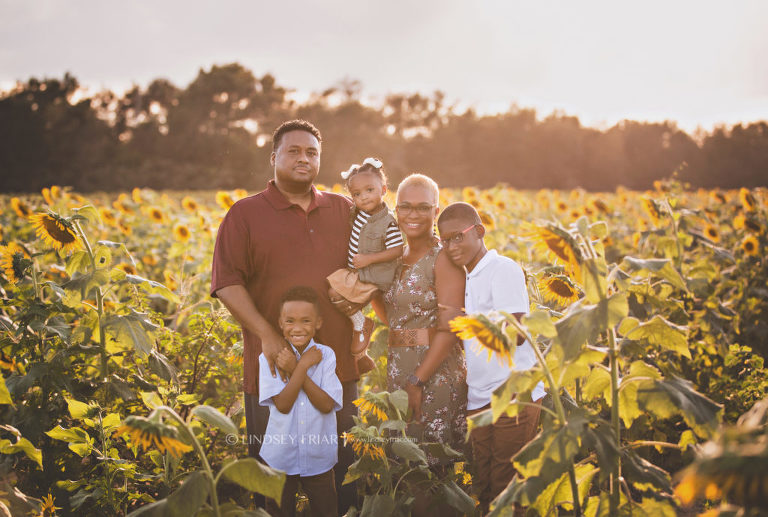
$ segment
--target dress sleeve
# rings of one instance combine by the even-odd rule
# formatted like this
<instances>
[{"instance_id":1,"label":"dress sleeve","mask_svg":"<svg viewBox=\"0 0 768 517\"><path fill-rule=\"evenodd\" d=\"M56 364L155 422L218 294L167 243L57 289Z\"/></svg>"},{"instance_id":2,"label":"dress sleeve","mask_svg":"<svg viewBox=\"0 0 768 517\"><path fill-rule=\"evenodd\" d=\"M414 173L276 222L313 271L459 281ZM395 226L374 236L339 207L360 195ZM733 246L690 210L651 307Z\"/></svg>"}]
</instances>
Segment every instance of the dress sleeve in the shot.
<instances>
[{"instance_id":1,"label":"dress sleeve","mask_svg":"<svg viewBox=\"0 0 768 517\"><path fill-rule=\"evenodd\" d=\"M515 262L510 260L506 260L502 262L503 266L498 269L494 275L490 286L491 290L493 306L496 310L504 311L510 313L529 313L529 299L524 274L521 267Z\"/></svg>"},{"instance_id":2,"label":"dress sleeve","mask_svg":"<svg viewBox=\"0 0 768 517\"><path fill-rule=\"evenodd\" d=\"M279 376L273 377L269 368L267 360L264 354L259 354L259 361L258 391L259 399L259 404L263 406L275 406L272 398L282 392L285 384Z\"/></svg>"},{"instance_id":3,"label":"dress sleeve","mask_svg":"<svg viewBox=\"0 0 768 517\"><path fill-rule=\"evenodd\" d=\"M211 285L210 293L214 298L218 289L232 285L246 285L248 280L249 248L249 233L242 215L235 204L223 219L218 231L213 255Z\"/></svg>"}]
</instances>

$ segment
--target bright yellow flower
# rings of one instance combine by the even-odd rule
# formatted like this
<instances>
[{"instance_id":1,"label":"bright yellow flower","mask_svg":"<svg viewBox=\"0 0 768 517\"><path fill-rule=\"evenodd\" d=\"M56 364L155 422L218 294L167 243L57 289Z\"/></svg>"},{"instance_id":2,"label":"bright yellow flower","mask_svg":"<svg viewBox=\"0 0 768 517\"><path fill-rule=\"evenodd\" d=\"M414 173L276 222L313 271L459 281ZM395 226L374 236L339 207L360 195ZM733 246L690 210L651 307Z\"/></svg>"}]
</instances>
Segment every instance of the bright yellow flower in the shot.
<instances>
[{"instance_id":1,"label":"bright yellow flower","mask_svg":"<svg viewBox=\"0 0 768 517\"><path fill-rule=\"evenodd\" d=\"M481 210L479 214L481 221L487 230L493 230L496 226L493 218L487 211Z\"/></svg>"},{"instance_id":2,"label":"bright yellow flower","mask_svg":"<svg viewBox=\"0 0 768 517\"><path fill-rule=\"evenodd\" d=\"M477 192L475 188L470 186L469 186L462 188L462 196L465 202L469 203L471 199L476 199L477 196Z\"/></svg>"},{"instance_id":3,"label":"bright yellow flower","mask_svg":"<svg viewBox=\"0 0 768 517\"><path fill-rule=\"evenodd\" d=\"M718 230L714 225L707 224L704 229L704 235L709 239L714 242L720 242L720 235Z\"/></svg>"},{"instance_id":4,"label":"bright yellow flower","mask_svg":"<svg viewBox=\"0 0 768 517\"><path fill-rule=\"evenodd\" d=\"M645 197L641 199L643 208L655 226L658 227L660 224L661 212L658 206L655 201L649 198Z\"/></svg>"},{"instance_id":5,"label":"bright yellow flower","mask_svg":"<svg viewBox=\"0 0 768 517\"><path fill-rule=\"evenodd\" d=\"M197 203L191 196L186 196L182 199L181 204L183 208L190 212L195 212L199 209L199 205Z\"/></svg>"},{"instance_id":6,"label":"bright yellow flower","mask_svg":"<svg viewBox=\"0 0 768 517\"><path fill-rule=\"evenodd\" d=\"M125 235L131 235L132 233L132 229L127 223L124 219L121 218L117 223L117 228Z\"/></svg>"},{"instance_id":7,"label":"bright yellow flower","mask_svg":"<svg viewBox=\"0 0 768 517\"><path fill-rule=\"evenodd\" d=\"M688 474L683 479L675 488L674 493L681 501L683 505L688 505L695 499L697 491L696 482L696 477L692 474Z\"/></svg>"},{"instance_id":8,"label":"bright yellow flower","mask_svg":"<svg viewBox=\"0 0 768 517\"><path fill-rule=\"evenodd\" d=\"M235 201L229 193L225 191L218 191L216 194L216 203L224 209L227 210L233 205Z\"/></svg>"},{"instance_id":9,"label":"bright yellow flower","mask_svg":"<svg viewBox=\"0 0 768 517\"><path fill-rule=\"evenodd\" d=\"M191 236L191 233L188 227L181 223L179 223L174 226L173 231L174 236L178 241L183 242L188 242Z\"/></svg>"},{"instance_id":10,"label":"bright yellow flower","mask_svg":"<svg viewBox=\"0 0 768 517\"><path fill-rule=\"evenodd\" d=\"M157 256L153 254L147 254L149 255L144 255L142 258L142 262L146 265L151 267L157 265L159 261L158 260Z\"/></svg>"},{"instance_id":11,"label":"bright yellow flower","mask_svg":"<svg viewBox=\"0 0 768 517\"><path fill-rule=\"evenodd\" d=\"M178 287L178 283L174 274L168 270L163 271L164 279L164 284L168 289L172 291L176 291Z\"/></svg>"},{"instance_id":12,"label":"bright yellow flower","mask_svg":"<svg viewBox=\"0 0 768 517\"><path fill-rule=\"evenodd\" d=\"M62 188L57 185L53 185L50 187L50 191L51 197L55 200L57 200L61 198L63 193L61 189Z\"/></svg>"},{"instance_id":13,"label":"bright yellow flower","mask_svg":"<svg viewBox=\"0 0 768 517\"><path fill-rule=\"evenodd\" d=\"M496 352L501 359L512 365L512 356L510 353L510 345L509 340L505 333L495 325L484 315L474 315L470 316L459 316L450 321L450 329L461 339L476 339L478 343L487 349L490 359L492 352Z\"/></svg>"},{"instance_id":14,"label":"bright yellow flower","mask_svg":"<svg viewBox=\"0 0 768 517\"><path fill-rule=\"evenodd\" d=\"M244 198L248 196L248 194L247 190L243 189L236 189L233 193L236 200L238 200Z\"/></svg>"},{"instance_id":15,"label":"bright yellow flower","mask_svg":"<svg viewBox=\"0 0 768 517\"><path fill-rule=\"evenodd\" d=\"M537 248L553 257L563 263L577 279L580 278L580 272L581 252L573 238L565 231L554 225L538 226L527 225L528 229L525 235L534 240Z\"/></svg>"},{"instance_id":16,"label":"bright yellow flower","mask_svg":"<svg viewBox=\"0 0 768 517\"><path fill-rule=\"evenodd\" d=\"M142 193L140 188L137 187L132 189L131 196L134 202L139 205L143 203Z\"/></svg>"},{"instance_id":17,"label":"bright yellow flower","mask_svg":"<svg viewBox=\"0 0 768 517\"><path fill-rule=\"evenodd\" d=\"M745 237L741 244L741 249L745 254L750 256L754 256L758 255L759 248L759 244L757 239L753 236L749 235L750 236Z\"/></svg>"},{"instance_id":18,"label":"bright yellow flower","mask_svg":"<svg viewBox=\"0 0 768 517\"><path fill-rule=\"evenodd\" d=\"M356 454L361 457L366 455L375 460L375 459L379 458L386 461L386 454L382 447L377 442L381 442L380 438L374 441L369 437L358 437L351 433L344 432L342 435L345 445L351 445Z\"/></svg>"},{"instance_id":19,"label":"bright yellow flower","mask_svg":"<svg viewBox=\"0 0 768 517\"><path fill-rule=\"evenodd\" d=\"M542 279L539 283L539 289L543 294L545 299L552 301L562 306L566 306L574 302L579 299L579 291L573 284L568 277L561 275L549 276Z\"/></svg>"},{"instance_id":20,"label":"bright yellow flower","mask_svg":"<svg viewBox=\"0 0 768 517\"><path fill-rule=\"evenodd\" d=\"M116 226L117 221L114 215L110 209L106 207L100 207L98 210L101 221L110 226Z\"/></svg>"},{"instance_id":21,"label":"bright yellow flower","mask_svg":"<svg viewBox=\"0 0 768 517\"><path fill-rule=\"evenodd\" d=\"M50 190L50 189L46 187L41 190L41 193L46 203L50 206L54 205L54 200L51 195Z\"/></svg>"},{"instance_id":22,"label":"bright yellow flower","mask_svg":"<svg viewBox=\"0 0 768 517\"><path fill-rule=\"evenodd\" d=\"M42 500L43 504L41 506L41 516L44 517L50 515L55 515L56 511L62 507L56 507L54 504L54 497L49 492Z\"/></svg>"},{"instance_id":23,"label":"bright yellow flower","mask_svg":"<svg viewBox=\"0 0 768 517\"><path fill-rule=\"evenodd\" d=\"M134 210L129 205L128 206L124 200L118 199L111 204L117 210L124 214L128 214L129 215L134 214Z\"/></svg>"},{"instance_id":24,"label":"bright yellow flower","mask_svg":"<svg viewBox=\"0 0 768 517\"><path fill-rule=\"evenodd\" d=\"M746 218L743 214L739 214L734 217L732 221L732 225L734 229L743 229L745 226L746 222Z\"/></svg>"},{"instance_id":25,"label":"bright yellow flower","mask_svg":"<svg viewBox=\"0 0 768 517\"><path fill-rule=\"evenodd\" d=\"M751 211L755 210L757 202L755 198L749 189L742 187L739 192L739 199L741 203L745 210Z\"/></svg>"},{"instance_id":26,"label":"bright yellow flower","mask_svg":"<svg viewBox=\"0 0 768 517\"><path fill-rule=\"evenodd\" d=\"M366 399L365 397L361 397L353 401L354 406L355 405L363 411L364 415L369 413L375 416L378 420L383 421L388 421L388 416L384 409L380 408L376 403L376 401L371 399Z\"/></svg>"},{"instance_id":27,"label":"bright yellow flower","mask_svg":"<svg viewBox=\"0 0 768 517\"><path fill-rule=\"evenodd\" d=\"M24 263L29 259L27 253L19 246L16 243L12 242L5 246L0 246L0 268L2 268L5 276L9 283L16 284L24 275L25 271L28 266Z\"/></svg>"},{"instance_id":28,"label":"bright yellow flower","mask_svg":"<svg viewBox=\"0 0 768 517\"><path fill-rule=\"evenodd\" d=\"M20 218L28 218L32 214L31 210L27 204L18 197L11 197L11 205L13 209Z\"/></svg>"},{"instance_id":29,"label":"bright yellow flower","mask_svg":"<svg viewBox=\"0 0 768 517\"><path fill-rule=\"evenodd\" d=\"M37 235L48 245L52 247L56 250L72 251L80 247L80 243L75 230L73 226L70 222L56 214L50 213L39 213L33 215L29 218L36 230Z\"/></svg>"},{"instance_id":30,"label":"bright yellow flower","mask_svg":"<svg viewBox=\"0 0 768 517\"><path fill-rule=\"evenodd\" d=\"M129 436L132 442L146 450L154 445L159 451L163 453L167 452L173 456L179 458L186 452L192 451L192 447L180 441L177 437L178 433L175 427L163 423L158 419L144 417L132 415L126 418L123 425L119 427L115 432L115 436L124 434Z\"/></svg>"},{"instance_id":31,"label":"bright yellow flower","mask_svg":"<svg viewBox=\"0 0 768 517\"><path fill-rule=\"evenodd\" d=\"M136 268L131 264L127 263L120 263L115 266L115 267L120 270L126 273L126 274L135 275L137 274Z\"/></svg>"},{"instance_id":32,"label":"bright yellow flower","mask_svg":"<svg viewBox=\"0 0 768 517\"><path fill-rule=\"evenodd\" d=\"M165 222L165 214L160 208L156 207L149 207L147 210L147 214L152 221L159 223Z\"/></svg>"},{"instance_id":33,"label":"bright yellow flower","mask_svg":"<svg viewBox=\"0 0 768 517\"><path fill-rule=\"evenodd\" d=\"M567 212L568 210L568 206L564 201L560 200L555 204L555 208L558 213L563 214Z\"/></svg>"},{"instance_id":34,"label":"bright yellow flower","mask_svg":"<svg viewBox=\"0 0 768 517\"><path fill-rule=\"evenodd\" d=\"M711 190L709 196L710 194L710 199L714 202L718 204L723 204L727 203L728 200L725 194L717 190Z\"/></svg>"}]
</instances>

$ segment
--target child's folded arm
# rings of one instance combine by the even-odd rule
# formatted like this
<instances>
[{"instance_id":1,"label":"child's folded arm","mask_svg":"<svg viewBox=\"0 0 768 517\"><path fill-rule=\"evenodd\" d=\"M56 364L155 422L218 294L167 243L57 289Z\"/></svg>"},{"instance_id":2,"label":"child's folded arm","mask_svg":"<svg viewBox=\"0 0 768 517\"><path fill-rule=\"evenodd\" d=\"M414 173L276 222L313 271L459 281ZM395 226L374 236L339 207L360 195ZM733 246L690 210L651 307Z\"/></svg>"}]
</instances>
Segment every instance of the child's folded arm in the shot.
<instances>
[{"instance_id":1,"label":"child's folded arm","mask_svg":"<svg viewBox=\"0 0 768 517\"><path fill-rule=\"evenodd\" d=\"M281 392L271 398L275 406L281 413L286 414L290 412L303 385L304 381L307 377L306 373L307 369L306 365L299 362L292 374L288 382Z\"/></svg>"},{"instance_id":2,"label":"child's folded arm","mask_svg":"<svg viewBox=\"0 0 768 517\"><path fill-rule=\"evenodd\" d=\"M333 411L338 411L342 406L342 386L336 374L336 364L335 355L331 349L326 352L328 355L322 362L322 374L321 381L322 387L317 385L308 375L304 382L303 388L313 406L323 413L329 413Z\"/></svg>"}]
</instances>

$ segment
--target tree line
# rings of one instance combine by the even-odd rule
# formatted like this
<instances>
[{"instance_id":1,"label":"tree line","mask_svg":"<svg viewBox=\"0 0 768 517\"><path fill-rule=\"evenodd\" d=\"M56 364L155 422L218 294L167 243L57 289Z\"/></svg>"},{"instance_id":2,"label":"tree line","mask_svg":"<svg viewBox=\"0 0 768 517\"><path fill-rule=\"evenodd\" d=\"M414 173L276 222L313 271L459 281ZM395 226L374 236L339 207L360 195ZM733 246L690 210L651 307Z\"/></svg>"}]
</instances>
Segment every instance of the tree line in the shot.
<instances>
[{"instance_id":1,"label":"tree line","mask_svg":"<svg viewBox=\"0 0 768 517\"><path fill-rule=\"evenodd\" d=\"M106 90L83 98L78 80L68 73L61 79L31 79L0 95L0 192L33 191L52 184L73 186L77 191L120 190L138 186L159 189L260 189L272 175L268 161L271 150L271 133L282 120L304 117L322 130L324 141L320 182L331 184L339 181L338 172L369 155L382 158L393 185L412 171L426 172L446 187L473 185L487 187L501 182L520 189L538 188L612 190L619 185L634 189L648 189L654 180L673 175L695 187L751 187L768 185L768 124L762 121L717 128L694 138L671 122L657 123L625 120L604 131L583 126L578 118L556 112L541 118L535 110L513 107L503 114L480 115L471 109L460 111L447 103L442 93L390 93L378 107L361 102L361 83L346 79L300 103L291 99L290 90L269 74L259 77L238 63L203 68L185 89L158 78L145 87L135 86L121 96Z\"/></svg>"}]
</instances>

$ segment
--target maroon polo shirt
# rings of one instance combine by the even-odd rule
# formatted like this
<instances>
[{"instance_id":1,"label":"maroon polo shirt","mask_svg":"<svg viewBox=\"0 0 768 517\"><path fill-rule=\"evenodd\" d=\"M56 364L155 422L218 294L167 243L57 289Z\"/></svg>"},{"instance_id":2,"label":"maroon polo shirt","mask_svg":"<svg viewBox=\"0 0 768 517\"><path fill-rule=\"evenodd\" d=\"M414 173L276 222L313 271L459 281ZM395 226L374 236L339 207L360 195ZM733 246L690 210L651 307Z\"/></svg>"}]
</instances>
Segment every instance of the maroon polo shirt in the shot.
<instances>
[{"instance_id":1,"label":"maroon polo shirt","mask_svg":"<svg viewBox=\"0 0 768 517\"><path fill-rule=\"evenodd\" d=\"M231 207L220 225L213 254L211 295L215 296L217 290L230 285L241 285L246 288L260 313L280 332L279 323L280 297L291 287L301 285L312 287L318 292L323 325L316 335L315 340L334 349L337 360L337 374L342 382L358 379L357 369L350 352L352 329L350 319L334 309L328 298L326 277L335 270L346 266L350 228L349 221L351 202L342 195L318 191L312 186L312 199L307 211L287 200L271 179L265 191L238 201ZM258 357L261 352L261 341L255 334L243 329L244 349L244 392L257 394Z\"/></svg>"}]
</instances>

